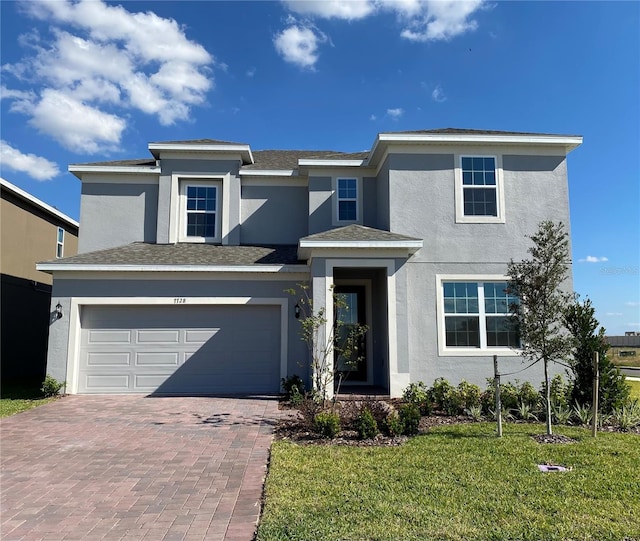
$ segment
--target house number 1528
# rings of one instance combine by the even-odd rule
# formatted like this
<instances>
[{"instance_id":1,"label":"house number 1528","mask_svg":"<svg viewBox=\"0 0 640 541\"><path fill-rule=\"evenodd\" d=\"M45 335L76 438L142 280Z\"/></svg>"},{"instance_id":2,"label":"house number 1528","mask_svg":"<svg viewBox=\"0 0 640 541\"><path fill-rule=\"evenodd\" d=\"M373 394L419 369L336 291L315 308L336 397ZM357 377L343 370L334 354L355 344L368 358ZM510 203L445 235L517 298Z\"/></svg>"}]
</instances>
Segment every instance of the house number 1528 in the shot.
<instances>
[{"instance_id":1,"label":"house number 1528","mask_svg":"<svg viewBox=\"0 0 640 541\"><path fill-rule=\"evenodd\" d=\"M186 299L181 297L177 297L179 298L174 298L174 304L184 304L186 303Z\"/></svg>"}]
</instances>

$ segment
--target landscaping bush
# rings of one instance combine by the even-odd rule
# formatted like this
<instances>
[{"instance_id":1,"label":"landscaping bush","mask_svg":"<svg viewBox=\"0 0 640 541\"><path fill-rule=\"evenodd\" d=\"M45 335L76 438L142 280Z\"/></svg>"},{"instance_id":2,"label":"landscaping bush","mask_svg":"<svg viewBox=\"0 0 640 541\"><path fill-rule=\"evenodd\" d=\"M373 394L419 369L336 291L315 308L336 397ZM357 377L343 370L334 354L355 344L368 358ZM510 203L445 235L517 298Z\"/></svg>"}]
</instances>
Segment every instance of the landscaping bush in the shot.
<instances>
[{"instance_id":1,"label":"landscaping bush","mask_svg":"<svg viewBox=\"0 0 640 541\"><path fill-rule=\"evenodd\" d=\"M326 438L334 438L341 428L339 415L337 413L330 411L321 411L314 416L314 431Z\"/></svg>"},{"instance_id":2,"label":"landscaping bush","mask_svg":"<svg viewBox=\"0 0 640 541\"><path fill-rule=\"evenodd\" d=\"M430 388L429 393L431 396L431 400L435 405L438 410L445 411L445 400L448 395L450 395L451 391L454 387L444 378L437 378L434 382L433 386Z\"/></svg>"},{"instance_id":3,"label":"landscaping bush","mask_svg":"<svg viewBox=\"0 0 640 541\"><path fill-rule=\"evenodd\" d=\"M627 431L639 425L640 425L640 404L639 400L629 401L629 402L620 408L613 410L611 417L613 424L622 431Z\"/></svg>"},{"instance_id":4,"label":"landscaping bush","mask_svg":"<svg viewBox=\"0 0 640 541\"><path fill-rule=\"evenodd\" d=\"M523 382L518 390L518 403L527 405L534 411L538 409L542 401L542 397L532 384L528 382Z\"/></svg>"},{"instance_id":5,"label":"landscaping bush","mask_svg":"<svg viewBox=\"0 0 640 541\"><path fill-rule=\"evenodd\" d=\"M281 379L281 386L283 390L286 400L291 401L294 396L304 396L304 389L305 391L304 383L301 378L297 375L292 375Z\"/></svg>"},{"instance_id":6,"label":"landscaping bush","mask_svg":"<svg viewBox=\"0 0 640 541\"><path fill-rule=\"evenodd\" d=\"M429 391L425 384L421 381L411 384L403 391L403 400L416 406L419 408L422 415L430 415L432 408L431 399Z\"/></svg>"},{"instance_id":7,"label":"landscaping bush","mask_svg":"<svg viewBox=\"0 0 640 541\"><path fill-rule=\"evenodd\" d=\"M477 385L469 383L463 380L460 383L457 388L458 399L464 409L469 410L473 407L477 407L480 406L480 402L481 390Z\"/></svg>"},{"instance_id":8,"label":"landscaping bush","mask_svg":"<svg viewBox=\"0 0 640 541\"><path fill-rule=\"evenodd\" d=\"M562 376L563 375L558 374L552 378L550 386L551 388L550 392L552 408L568 409L569 407L571 392L571 385L567 383ZM540 393L544 396L545 393L544 382Z\"/></svg>"},{"instance_id":9,"label":"landscaping bush","mask_svg":"<svg viewBox=\"0 0 640 541\"><path fill-rule=\"evenodd\" d=\"M41 391L45 397L53 397L58 395L65 384L65 382L58 382L56 379L49 375L47 375L44 380L42 384Z\"/></svg>"},{"instance_id":10,"label":"landscaping bush","mask_svg":"<svg viewBox=\"0 0 640 541\"><path fill-rule=\"evenodd\" d=\"M371 411L365 408L360 414L357 419L356 423L356 427L360 439L370 439L374 438L379 433L378 429L378 425Z\"/></svg>"},{"instance_id":11,"label":"landscaping bush","mask_svg":"<svg viewBox=\"0 0 640 541\"><path fill-rule=\"evenodd\" d=\"M314 430L315 422L315 417L323 410L322 401L315 398L315 396L307 394L303 398L298 407L298 414L302 427L303 427L309 430Z\"/></svg>"},{"instance_id":12,"label":"landscaping bush","mask_svg":"<svg viewBox=\"0 0 640 541\"><path fill-rule=\"evenodd\" d=\"M412 404L401 404L399 412L399 417L403 427L403 433L407 435L414 435L418 433L419 429L419 424L421 417L419 408Z\"/></svg>"},{"instance_id":13,"label":"landscaping bush","mask_svg":"<svg viewBox=\"0 0 640 541\"><path fill-rule=\"evenodd\" d=\"M404 433L404 424L397 411L391 411L387 416L382 426L385 430L386 434L393 437L398 436Z\"/></svg>"}]
</instances>

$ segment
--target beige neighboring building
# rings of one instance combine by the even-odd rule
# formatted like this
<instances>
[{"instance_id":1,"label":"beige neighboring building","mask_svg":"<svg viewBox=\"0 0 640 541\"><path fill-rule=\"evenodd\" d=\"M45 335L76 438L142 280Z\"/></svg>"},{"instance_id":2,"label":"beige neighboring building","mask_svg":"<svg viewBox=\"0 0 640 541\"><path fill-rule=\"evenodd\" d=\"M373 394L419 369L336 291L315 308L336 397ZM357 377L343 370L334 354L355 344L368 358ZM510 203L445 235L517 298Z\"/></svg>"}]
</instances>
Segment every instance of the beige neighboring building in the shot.
<instances>
[{"instance_id":1,"label":"beige neighboring building","mask_svg":"<svg viewBox=\"0 0 640 541\"><path fill-rule=\"evenodd\" d=\"M1 375L3 381L20 380L42 381L45 373L48 333L51 314L50 304L52 279L50 274L35 270L38 262L77 254L79 224L80 223L0 177L0 260L1 282Z\"/></svg>"},{"instance_id":2,"label":"beige neighboring building","mask_svg":"<svg viewBox=\"0 0 640 541\"><path fill-rule=\"evenodd\" d=\"M607 336L606 339L610 346L609 355L614 364L622 366L627 362L632 366L637 366L637 362L640 358L640 332L636 331L627 331L624 336Z\"/></svg>"}]
</instances>

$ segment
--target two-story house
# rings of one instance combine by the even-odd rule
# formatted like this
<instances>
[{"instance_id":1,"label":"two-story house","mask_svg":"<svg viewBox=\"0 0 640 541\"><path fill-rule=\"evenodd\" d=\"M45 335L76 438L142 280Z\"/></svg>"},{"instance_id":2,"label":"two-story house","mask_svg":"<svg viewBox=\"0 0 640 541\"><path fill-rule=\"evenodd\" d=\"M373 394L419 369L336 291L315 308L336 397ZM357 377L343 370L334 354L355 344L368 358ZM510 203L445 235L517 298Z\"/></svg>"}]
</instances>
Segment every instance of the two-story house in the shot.
<instances>
[{"instance_id":1,"label":"two-story house","mask_svg":"<svg viewBox=\"0 0 640 541\"><path fill-rule=\"evenodd\" d=\"M44 378L46 366L48 334L51 315L50 310L52 285L52 276L48 273L36 270L36 263L45 259L60 258L77 254L79 223L58 210L4 179L0 177L0 269L1 273L0 354L1 378L4 383L40 384Z\"/></svg>"},{"instance_id":2,"label":"two-story house","mask_svg":"<svg viewBox=\"0 0 640 541\"><path fill-rule=\"evenodd\" d=\"M463 379L481 384L493 374L492 355L499 354L503 371L521 368L517 337L507 324L509 299L505 291L507 262L527 257L528 239L543 219L569 223L566 155L583 141L579 136L449 129L377 134L370 151L355 154L331 151L251 150L251 145L213 140L149 143L150 159L80 164L68 168L82 181L80 255L41 264L38 269L54 274L53 304L61 303L64 315L51 326L48 373L65 382L70 393L278 393L280 378L297 373L309 381L309 353L299 334L297 299L285 291L307 282L315 308L326 307L327 320L332 323L334 287L349 304L349 317L368 325L363 363L346 366L348 385L377 389L397 397L410 382L444 377L455 383ZM543 380L541 371L521 375L521 379Z\"/></svg>"}]
</instances>

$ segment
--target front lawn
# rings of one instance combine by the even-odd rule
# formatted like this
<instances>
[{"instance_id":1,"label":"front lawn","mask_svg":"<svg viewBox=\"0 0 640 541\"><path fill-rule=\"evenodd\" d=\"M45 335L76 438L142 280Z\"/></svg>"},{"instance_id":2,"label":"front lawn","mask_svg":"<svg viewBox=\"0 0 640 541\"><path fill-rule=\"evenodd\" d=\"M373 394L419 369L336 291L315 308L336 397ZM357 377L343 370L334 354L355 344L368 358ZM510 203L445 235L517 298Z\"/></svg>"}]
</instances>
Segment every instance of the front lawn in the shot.
<instances>
[{"instance_id":1,"label":"front lawn","mask_svg":"<svg viewBox=\"0 0 640 541\"><path fill-rule=\"evenodd\" d=\"M624 381L631 386L631 398L640 400L640 381L636 380L629 380L628 378Z\"/></svg>"},{"instance_id":2,"label":"front lawn","mask_svg":"<svg viewBox=\"0 0 640 541\"><path fill-rule=\"evenodd\" d=\"M44 398L39 385L28 385L22 384L20 385L4 385L0 391L0 417L7 417L52 401L58 397Z\"/></svg>"},{"instance_id":3,"label":"front lawn","mask_svg":"<svg viewBox=\"0 0 640 541\"><path fill-rule=\"evenodd\" d=\"M573 444L538 444L529 436L545 432L542 425L506 424L502 440L495 438L495 424L479 423L437 427L399 447L305 446L283 441L274 442L266 488L266 501L257 536L258 541L305 540L329 541L490 540L599 540L640 540L640 436L632 434L600 433L595 440L586 429L558 427L557 432L579 440ZM540 473L536 465L547 462L572 466L573 471L561 473Z\"/></svg>"}]
</instances>

